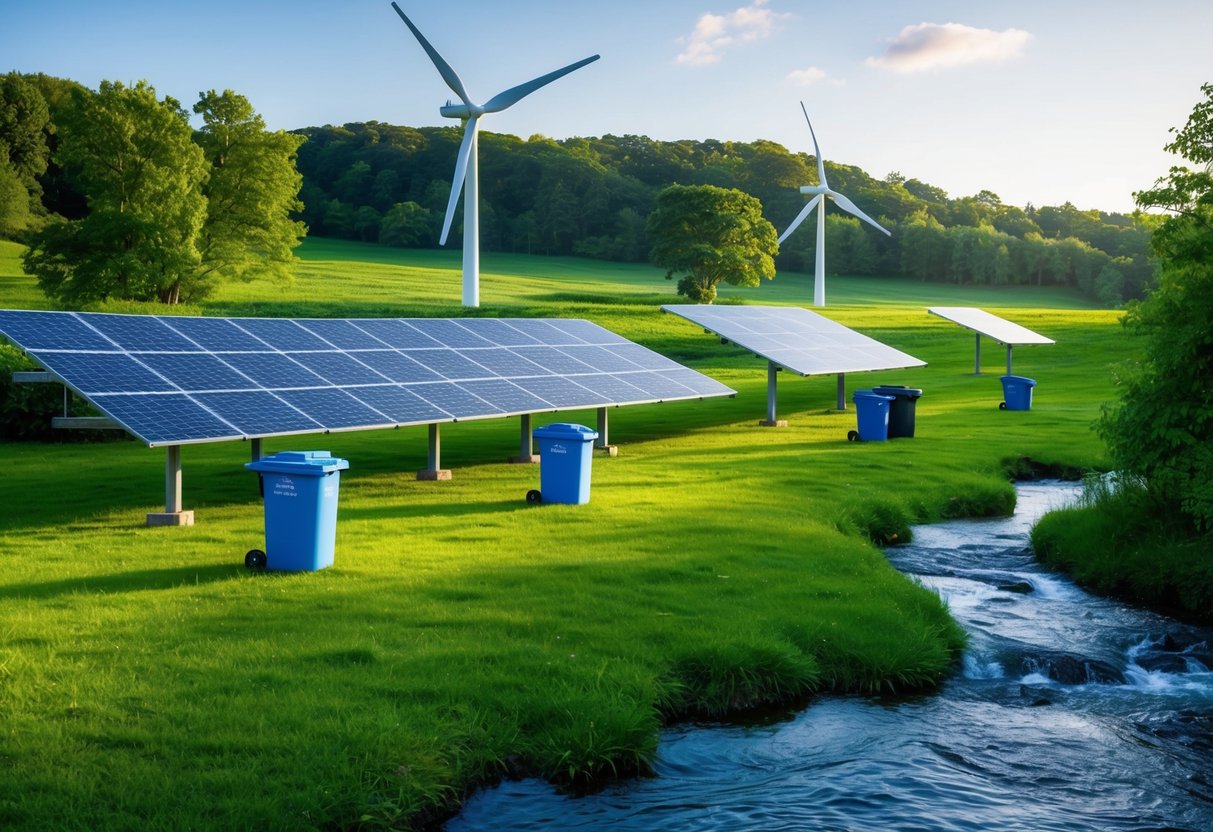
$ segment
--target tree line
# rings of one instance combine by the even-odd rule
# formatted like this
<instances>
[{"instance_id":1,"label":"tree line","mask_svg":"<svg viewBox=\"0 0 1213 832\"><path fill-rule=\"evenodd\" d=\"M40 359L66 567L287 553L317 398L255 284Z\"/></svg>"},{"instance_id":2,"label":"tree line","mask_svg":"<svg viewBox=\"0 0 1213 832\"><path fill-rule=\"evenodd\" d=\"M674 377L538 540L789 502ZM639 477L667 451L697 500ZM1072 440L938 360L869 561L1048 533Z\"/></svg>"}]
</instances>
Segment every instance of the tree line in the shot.
<instances>
[{"instance_id":1,"label":"tree line","mask_svg":"<svg viewBox=\"0 0 1213 832\"><path fill-rule=\"evenodd\" d=\"M481 247L486 251L579 256L622 261L647 261L654 243L644 229L662 191L672 185L709 185L742 191L760 200L764 216L777 228L785 228L804 204L798 187L816 182L816 160L772 142L662 141L631 135L559 140L480 133ZM939 188L894 172L878 180L857 167L826 162L830 181L894 233L887 239L861 228L857 219L827 213L827 270L834 274L892 276L964 284L1068 286L1112 306L1143 295L1153 273L1148 239L1159 218L1138 212L1128 215L1064 206L1011 207L990 191L953 199ZM298 166L304 177L302 218L312 234L409 247L435 247L449 194L449 182L461 135L457 127L411 127L369 122L297 130L307 140L299 150ZM815 242L813 234L796 234L782 244L775 262L783 270L812 271Z\"/></svg>"},{"instance_id":2,"label":"tree line","mask_svg":"<svg viewBox=\"0 0 1213 832\"><path fill-rule=\"evenodd\" d=\"M203 125L192 129L188 110L142 81L129 87L107 81L95 92L66 79L11 73L0 77L0 236L27 243L26 267L49 294L74 305L108 297L199 301L222 279L290 278L294 247L305 233L413 248L436 247L461 134L458 127L407 127L375 122L305 128L288 133L268 131L248 100L231 91L202 93L192 109ZM772 142L660 141L634 135L555 139L480 133L481 247L487 251L579 256L636 263L651 259L656 243L646 230L661 193L674 185L734 189L758 201L762 215L777 229L786 227L805 203L798 187L816 182L816 160ZM827 270L833 274L889 276L960 284L1068 286L1111 306L1144 295L1155 271L1148 243L1159 216L1137 212L1128 215L1062 206L1009 206L990 190L958 198L919 180L892 173L878 180L857 167L828 162L830 182L893 232L891 238L874 234L838 211L827 214ZM780 270L812 271L816 235L800 232L781 244L774 263Z\"/></svg>"}]
</instances>

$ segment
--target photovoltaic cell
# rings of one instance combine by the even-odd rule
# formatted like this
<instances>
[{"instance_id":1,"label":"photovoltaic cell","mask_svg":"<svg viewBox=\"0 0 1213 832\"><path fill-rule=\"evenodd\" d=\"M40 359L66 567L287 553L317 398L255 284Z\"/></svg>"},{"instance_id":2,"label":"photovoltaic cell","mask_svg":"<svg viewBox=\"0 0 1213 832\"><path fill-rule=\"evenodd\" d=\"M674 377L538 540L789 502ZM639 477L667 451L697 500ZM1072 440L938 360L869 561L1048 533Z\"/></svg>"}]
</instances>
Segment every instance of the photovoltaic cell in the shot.
<instances>
[{"instance_id":1,"label":"photovoltaic cell","mask_svg":"<svg viewBox=\"0 0 1213 832\"><path fill-rule=\"evenodd\" d=\"M662 306L662 310L678 315L755 354L802 376L859 372L925 366L925 362L908 355L820 315L799 307L741 306L709 306L682 304Z\"/></svg>"},{"instance_id":2,"label":"photovoltaic cell","mask_svg":"<svg viewBox=\"0 0 1213 832\"><path fill-rule=\"evenodd\" d=\"M406 383L422 381L439 381L443 377L427 368L414 359L397 350L386 350L384 351L368 351L356 353L358 360L389 380L398 383Z\"/></svg>"},{"instance_id":3,"label":"photovoltaic cell","mask_svg":"<svg viewBox=\"0 0 1213 832\"><path fill-rule=\"evenodd\" d=\"M267 349L267 343L256 338L226 319L189 317L173 319L166 324L172 329L195 343L205 352L259 351Z\"/></svg>"},{"instance_id":4,"label":"photovoltaic cell","mask_svg":"<svg viewBox=\"0 0 1213 832\"><path fill-rule=\"evenodd\" d=\"M380 427L735 394L729 388L587 321L559 319L313 319L205 318L0 310L0 331L55 376L150 446Z\"/></svg>"}]
</instances>

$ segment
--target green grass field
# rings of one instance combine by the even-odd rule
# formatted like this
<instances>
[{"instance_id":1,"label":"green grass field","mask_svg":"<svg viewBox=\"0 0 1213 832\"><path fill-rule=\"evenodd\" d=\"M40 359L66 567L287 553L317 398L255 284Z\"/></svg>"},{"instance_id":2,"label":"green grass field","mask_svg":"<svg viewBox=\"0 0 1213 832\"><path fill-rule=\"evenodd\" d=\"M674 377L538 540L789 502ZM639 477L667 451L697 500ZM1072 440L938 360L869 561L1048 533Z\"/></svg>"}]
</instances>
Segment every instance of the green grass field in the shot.
<instances>
[{"instance_id":1,"label":"green grass field","mask_svg":"<svg viewBox=\"0 0 1213 832\"><path fill-rule=\"evenodd\" d=\"M594 458L592 502L584 506L526 506L524 494L538 485L538 468L504 463L518 448L518 420L485 420L443 426L443 465L454 470L452 482L417 482L427 452L424 428L269 439L264 450L324 449L351 462L342 479L335 566L318 574L252 574L241 565L245 550L263 545L262 510L244 442L191 446L184 449L185 505L198 513L194 528L146 528L143 515L163 505L163 454L130 441L81 445L6 444L0 503L0 829L319 829L405 826L449 814L472 787L514 772L579 781L645 769L663 720L712 717L825 692L861 693L929 688L952 672L964 639L937 597L894 572L873 542L905 538L910 523L1011 510L1009 472L1023 461L1080 469L1104 465L1104 450L1090 429L1111 389L1110 369L1130 348L1113 311L1088 308L1074 295L1045 290L984 290L889 280L841 278L828 281L829 316L929 362L927 368L849 377L848 389L885 382L921 387L915 439L876 444L846 442L855 414L834 412L835 379L780 376L779 413L791 426L765 430L765 363L656 308L678 299L656 268L578 260L488 255L482 265L482 315L585 317L735 387L738 397L611 410L611 436L620 456ZM309 239L294 286L235 285L185 314L325 316L460 316L458 256ZM973 336L925 312L934 303L983 306L1057 339L1056 346L1017 349L1015 371L1039 380L1033 411L1000 412L1003 352L988 341L984 375L973 376ZM0 309L49 306L19 267L17 247L0 242ZM782 275L758 290L724 289L721 301L809 304L811 276ZM594 412L545 414L535 420L594 423ZM117 303L108 311L163 311Z\"/></svg>"}]
</instances>

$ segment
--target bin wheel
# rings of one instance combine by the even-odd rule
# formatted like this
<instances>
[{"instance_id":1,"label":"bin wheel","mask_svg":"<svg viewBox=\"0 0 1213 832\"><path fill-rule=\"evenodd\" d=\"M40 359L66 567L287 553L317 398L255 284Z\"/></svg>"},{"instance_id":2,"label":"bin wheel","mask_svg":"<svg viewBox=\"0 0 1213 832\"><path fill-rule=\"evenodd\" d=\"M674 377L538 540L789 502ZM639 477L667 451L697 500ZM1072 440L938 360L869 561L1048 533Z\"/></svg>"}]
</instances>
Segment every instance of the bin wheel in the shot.
<instances>
[{"instance_id":1,"label":"bin wheel","mask_svg":"<svg viewBox=\"0 0 1213 832\"><path fill-rule=\"evenodd\" d=\"M529 504L539 504L542 500L541 491L531 489L526 493L526 502Z\"/></svg>"},{"instance_id":2,"label":"bin wheel","mask_svg":"<svg viewBox=\"0 0 1213 832\"><path fill-rule=\"evenodd\" d=\"M267 565L267 557L264 551L257 549L252 549L247 552L245 558L245 566L251 570L264 570Z\"/></svg>"},{"instance_id":3,"label":"bin wheel","mask_svg":"<svg viewBox=\"0 0 1213 832\"><path fill-rule=\"evenodd\" d=\"M858 432L856 430L848 431L847 436L848 441L852 441L853 442L858 440L859 436Z\"/></svg>"},{"instance_id":4,"label":"bin wheel","mask_svg":"<svg viewBox=\"0 0 1213 832\"><path fill-rule=\"evenodd\" d=\"M999 410L1003 410L1007 409L1007 405L1005 401L999 403Z\"/></svg>"}]
</instances>

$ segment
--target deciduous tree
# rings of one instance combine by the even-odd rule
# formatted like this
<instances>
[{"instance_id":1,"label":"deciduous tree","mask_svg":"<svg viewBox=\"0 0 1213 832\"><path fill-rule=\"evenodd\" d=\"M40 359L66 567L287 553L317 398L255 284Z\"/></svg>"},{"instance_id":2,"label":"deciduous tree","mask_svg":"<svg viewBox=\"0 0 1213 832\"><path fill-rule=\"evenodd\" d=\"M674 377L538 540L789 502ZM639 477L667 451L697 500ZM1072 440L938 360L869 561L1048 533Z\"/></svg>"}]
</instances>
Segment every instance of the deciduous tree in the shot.
<instances>
[{"instance_id":1,"label":"deciduous tree","mask_svg":"<svg viewBox=\"0 0 1213 832\"><path fill-rule=\"evenodd\" d=\"M192 299L206 294L217 280L266 278L282 282L289 280L297 263L293 251L307 231L301 222L292 219L290 214L303 208L298 198L303 179L296 168L296 154L304 138L295 134L266 130L265 123L246 98L227 89L221 95L213 90L201 94L193 109L204 121L196 136L210 168L201 189L206 201L206 217L199 239L200 260L189 286ZM372 237L377 235L377 214Z\"/></svg>"},{"instance_id":2,"label":"deciduous tree","mask_svg":"<svg viewBox=\"0 0 1213 832\"><path fill-rule=\"evenodd\" d=\"M711 303L716 297L716 287L721 281L740 286L758 286L762 279L773 279L775 272L773 257L779 252L775 228L762 215L762 206L758 199L737 189L725 189L709 185L691 186L674 185L659 193L656 206L647 223L647 235L653 244L650 257L655 264L667 269L667 280L679 274L678 293L697 303Z\"/></svg>"}]
</instances>

